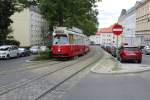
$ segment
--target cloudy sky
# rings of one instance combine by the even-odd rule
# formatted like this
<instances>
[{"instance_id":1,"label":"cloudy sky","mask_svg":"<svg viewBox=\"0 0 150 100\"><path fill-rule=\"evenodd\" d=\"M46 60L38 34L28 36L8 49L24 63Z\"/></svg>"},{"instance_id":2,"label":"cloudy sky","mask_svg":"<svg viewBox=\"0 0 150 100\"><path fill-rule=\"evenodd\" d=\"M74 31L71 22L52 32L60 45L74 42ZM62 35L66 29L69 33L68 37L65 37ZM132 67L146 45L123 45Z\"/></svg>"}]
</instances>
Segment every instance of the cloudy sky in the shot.
<instances>
[{"instance_id":1,"label":"cloudy sky","mask_svg":"<svg viewBox=\"0 0 150 100\"><path fill-rule=\"evenodd\" d=\"M98 19L100 24L99 26L100 28L104 27L108 27L117 21L118 18L120 14L122 9L127 9L131 8L135 4L137 0L102 0L102 2L100 3L98 3L98 7L99 11L100 15L99 13Z\"/></svg>"}]
</instances>

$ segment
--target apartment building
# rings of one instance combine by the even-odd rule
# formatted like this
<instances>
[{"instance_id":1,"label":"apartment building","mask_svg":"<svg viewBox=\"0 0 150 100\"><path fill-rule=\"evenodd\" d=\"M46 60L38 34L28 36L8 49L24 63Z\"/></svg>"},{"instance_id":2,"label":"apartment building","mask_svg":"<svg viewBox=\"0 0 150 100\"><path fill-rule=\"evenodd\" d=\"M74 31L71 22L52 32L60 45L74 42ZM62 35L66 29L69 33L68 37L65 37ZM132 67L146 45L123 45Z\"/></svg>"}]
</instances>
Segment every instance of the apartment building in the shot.
<instances>
[{"instance_id":1,"label":"apartment building","mask_svg":"<svg viewBox=\"0 0 150 100\"><path fill-rule=\"evenodd\" d=\"M15 13L11 18L12 18L13 22L12 26L13 32L13 37L21 43L20 46L25 46L29 47L27 46L38 45L44 45L48 42L47 37L47 35L49 31L49 27L48 22L44 19L40 13L40 11L36 6L32 6L29 8L27 8L20 12Z\"/></svg>"},{"instance_id":2,"label":"apartment building","mask_svg":"<svg viewBox=\"0 0 150 100\"><path fill-rule=\"evenodd\" d=\"M124 29L123 30L123 37L135 37L135 33L136 29L135 31L136 27L136 6L135 6L130 9L129 10L123 9L118 20L118 23L122 25Z\"/></svg>"},{"instance_id":3,"label":"apartment building","mask_svg":"<svg viewBox=\"0 0 150 100\"><path fill-rule=\"evenodd\" d=\"M145 45L150 45L150 0L143 0L139 2L138 3L138 4L136 8L136 36L141 38L142 40L142 44Z\"/></svg>"},{"instance_id":4,"label":"apartment building","mask_svg":"<svg viewBox=\"0 0 150 100\"><path fill-rule=\"evenodd\" d=\"M136 3L133 7L128 10L124 9L122 9L122 11L118 19L118 23L122 25L123 27L122 41L130 44L131 45L136 44L134 43L135 39L136 41L140 39L137 39L136 34L135 36L136 32ZM138 44L140 44L139 42Z\"/></svg>"},{"instance_id":5,"label":"apartment building","mask_svg":"<svg viewBox=\"0 0 150 100\"><path fill-rule=\"evenodd\" d=\"M94 44L100 45L101 43L101 36L99 35L93 35L89 37L90 41L94 42Z\"/></svg>"},{"instance_id":6,"label":"apartment building","mask_svg":"<svg viewBox=\"0 0 150 100\"><path fill-rule=\"evenodd\" d=\"M95 34L98 35L100 36L100 44L102 45L109 44L113 45L117 45L117 36L113 34L113 33L112 29L113 25L107 28L103 28L99 29L99 31ZM121 36L119 36L118 41L119 39L118 44L120 45L122 41Z\"/></svg>"}]
</instances>

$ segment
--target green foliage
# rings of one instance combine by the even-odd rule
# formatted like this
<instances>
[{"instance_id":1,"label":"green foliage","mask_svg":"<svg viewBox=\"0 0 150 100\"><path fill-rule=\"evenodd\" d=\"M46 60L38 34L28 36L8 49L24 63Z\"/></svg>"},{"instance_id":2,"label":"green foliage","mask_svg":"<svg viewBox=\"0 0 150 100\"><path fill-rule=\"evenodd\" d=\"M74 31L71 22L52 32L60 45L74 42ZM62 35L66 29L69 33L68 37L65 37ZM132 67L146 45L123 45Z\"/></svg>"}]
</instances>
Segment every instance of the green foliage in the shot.
<instances>
[{"instance_id":1,"label":"green foliage","mask_svg":"<svg viewBox=\"0 0 150 100\"><path fill-rule=\"evenodd\" d=\"M44 16L50 23L51 27L56 26L65 26L69 27L74 26L83 29L84 33L88 35L93 34L97 29L98 22L97 21L97 16L98 12L92 8L96 7L95 6L95 2L96 4L97 0L39 0L39 5L41 9L41 11Z\"/></svg>"},{"instance_id":2,"label":"green foliage","mask_svg":"<svg viewBox=\"0 0 150 100\"><path fill-rule=\"evenodd\" d=\"M51 54L50 50L48 50L44 52L39 52L39 54L32 60L34 61L38 61L47 60L51 60L52 58L51 59Z\"/></svg>"}]
</instances>

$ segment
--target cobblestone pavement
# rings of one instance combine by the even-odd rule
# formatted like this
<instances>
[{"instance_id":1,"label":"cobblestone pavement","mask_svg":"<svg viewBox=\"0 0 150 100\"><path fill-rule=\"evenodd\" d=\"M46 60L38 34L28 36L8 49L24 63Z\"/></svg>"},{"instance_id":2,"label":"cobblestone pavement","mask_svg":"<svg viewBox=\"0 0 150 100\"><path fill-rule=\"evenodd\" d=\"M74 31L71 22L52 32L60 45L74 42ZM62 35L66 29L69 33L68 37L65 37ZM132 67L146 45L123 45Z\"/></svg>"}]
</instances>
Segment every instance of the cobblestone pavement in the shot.
<instances>
[{"instance_id":1,"label":"cobblestone pavement","mask_svg":"<svg viewBox=\"0 0 150 100\"><path fill-rule=\"evenodd\" d=\"M30 70L15 73L9 74L7 75L20 75L23 73L30 75L29 72L30 71L30 73L35 74L31 77L30 77L31 79L26 79L26 77L24 77L24 79L25 81L16 85L16 89L14 85L11 86L11 84L9 88L7 87L1 87L0 92L0 100L34 100L47 91L52 89L52 91L50 91L50 96L49 93L47 93L43 96L38 99L41 99L52 98L55 96L51 96L51 93L56 93L54 87L58 85L62 82L66 84L68 84L72 82L73 81L66 83L68 78L68 81L74 77L75 74L79 74L78 71L80 72L80 70L85 68L95 61L100 58L99 48L93 48L90 53L76 60L68 61L66 61L60 64L56 64L51 66L52 67L45 67L32 70ZM66 85L62 85L62 87L67 88L73 86ZM58 92L61 94L62 94L62 92ZM57 87L56 90L58 93ZM77 80L79 79L81 78L77 78ZM34 80L31 80L32 78ZM60 86L61 88L61 83ZM64 81L65 79L66 81ZM75 81L74 83L76 83ZM62 91L61 89L60 91ZM99 53L96 53L97 52ZM82 75L81 76L82 78Z\"/></svg>"}]
</instances>

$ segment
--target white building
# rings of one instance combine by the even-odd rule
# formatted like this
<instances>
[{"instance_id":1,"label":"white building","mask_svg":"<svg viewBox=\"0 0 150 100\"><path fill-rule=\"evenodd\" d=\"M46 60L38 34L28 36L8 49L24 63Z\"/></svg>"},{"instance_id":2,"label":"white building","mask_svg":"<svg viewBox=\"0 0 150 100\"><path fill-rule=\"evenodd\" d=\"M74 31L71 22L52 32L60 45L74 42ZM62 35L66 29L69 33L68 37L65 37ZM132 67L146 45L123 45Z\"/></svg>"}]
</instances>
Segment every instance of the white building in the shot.
<instances>
[{"instance_id":1,"label":"white building","mask_svg":"<svg viewBox=\"0 0 150 100\"><path fill-rule=\"evenodd\" d=\"M101 36L99 35L93 35L89 37L90 41L94 42L94 44L100 45L101 43Z\"/></svg>"},{"instance_id":2,"label":"white building","mask_svg":"<svg viewBox=\"0 0 150 100\"><path fill-rule=\"evenodd\" d=\"M47 39L46 40L49 29L49 27L48 22L44 19L40 13L39 9L37 7L33 6L29 7L31 8L27 8L20 12L16 13L11 17L13 21L12 27L13 31L13 37L21 43L21 46L27 46L38 45L42 45L46 44L48 40Z\"/></svg>"},{"instance_id":3,"label":"white building","mask_svg":"<svg viewBox=\"0 0 150 100\"><path fill-rule=\"evenodd\" d=\"M99 32L98 30L97 35L101 36L100 37L100 44L103 45L109 44L112 45L117 45L117 36L113 34L113 33L112 29L113 25L107 28L103 28L99 29ZM118 39L118 45L120 45L122 41L121 38L121 36L119 36Z\"/></svg>"},{"instance_id":4,"label":"white building","mask_svg":"<svg viewBox=\"0 0 150 100\"><path fill-rule=\"evenodd\" d=\"M124 29L123 30L123 38L134 37L135 37L136 29L136 7L135 6L130 9L126 11L127 10L123 9L120 16L118 20L118 23L122 25Z\"/></svg>"},{"instance_id":5,"label":"white building","mask_svg":"<svg viewBox=\"0 0 150 100\"><path fill-rule=\"evenodd\" d=\"M138 5L135 5L135 6L128 10L124 9L122 11L119 18L118 19L118 23L122 25L123 27L123 33L122 38L123 42L127 43L131 45L135 45L136 44L140 45L141 43L141 39L138 37L136 37L136 6Z\"/></svg>"}]
</instances>

